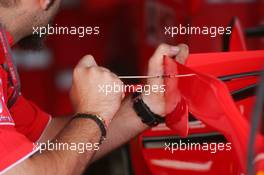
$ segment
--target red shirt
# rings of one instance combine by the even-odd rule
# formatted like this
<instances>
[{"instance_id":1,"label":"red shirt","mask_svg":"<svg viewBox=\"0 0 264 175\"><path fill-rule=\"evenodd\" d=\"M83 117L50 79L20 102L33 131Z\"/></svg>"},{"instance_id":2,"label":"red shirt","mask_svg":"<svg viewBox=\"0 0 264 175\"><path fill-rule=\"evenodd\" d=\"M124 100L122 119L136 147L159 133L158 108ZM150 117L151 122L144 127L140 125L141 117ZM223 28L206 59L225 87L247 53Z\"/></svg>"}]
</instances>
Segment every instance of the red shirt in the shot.
<instances>
[{"instance_id":1,"label":"red shirt","mask_svg":"<svg viewBox=\"0 0 264 175\"><path fill-rule=\"evenodd\" d=\"M41 110L35 105L26 99L20 94L17 99L15 103L9 109L7 103L10 97L12 91L12 87L9 87L9 80L7 71L2 66L6 61L2 45L0 45L0 110L0 174L24 160L29 157L33 154L38 150L35 143L39 140L41 136L48 124L51 119L51 116ZM10 46L13 42L11 37L7 34Z\"/></svg>"}]
</instances>

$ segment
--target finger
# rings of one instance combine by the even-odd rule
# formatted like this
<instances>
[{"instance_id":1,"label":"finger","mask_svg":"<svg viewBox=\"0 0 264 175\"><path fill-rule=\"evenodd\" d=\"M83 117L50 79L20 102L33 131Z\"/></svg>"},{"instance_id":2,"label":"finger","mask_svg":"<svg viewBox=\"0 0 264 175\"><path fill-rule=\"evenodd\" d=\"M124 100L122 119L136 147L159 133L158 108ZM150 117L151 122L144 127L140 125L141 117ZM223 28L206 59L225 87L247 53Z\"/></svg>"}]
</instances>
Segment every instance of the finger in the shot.
<instances>
[{"instance_id":1,"label":"finger","mask_svg":"<svg viewBox=\"0 0 264 175\"><path fill-rule=\"evenodd\" d=\"M178 45L179 49L180 49L178 54L176 55L175 59L182 64L185 64L189 54L189 47L185 44L180 44Z\"/></svg>"},{"instance_id":2,"label":"finger","mask_svg":"<svg viewBox=\"0 0 264 175\"><path fill-rule=\"evenodd\" d=\"M166 44L161 44L157 49L149 61L149 75L159 75L163 73L163 56L166 55L172 57L176 56L180 51L180 48L177 46L173 46Z\"/></svg>"},{"instance_id":3,"label":"finger","mask_svg":"<svg viewBox=\"0 0 264 175\"><path fill-rule=\"evenodd\" d=\"M125 97L126 96L124 92L123 92L121 97L122 101Z\"/></svg>"},{"instance_id":4,"label":"finger","mask_svg":"<svg viewBox=\"0 0 264 175\"><path fill-rule=\"evenodd\" d=\"M103 72L107 72L111 73L112 72L108 69L104 67L99 67L99 69Z\"/></svg>"},{"instance_id":5,"label":"finger","mask_svg":"<svg viewBox=\"0 0 264 175\"><path fill-rule=\"evenodd\" d=\"M81 59L77 65L78 67L89 68L87 67L97 66L97 64L93 56L91 55L87 55L85 56Z\"/></svg>"}]
</instances>

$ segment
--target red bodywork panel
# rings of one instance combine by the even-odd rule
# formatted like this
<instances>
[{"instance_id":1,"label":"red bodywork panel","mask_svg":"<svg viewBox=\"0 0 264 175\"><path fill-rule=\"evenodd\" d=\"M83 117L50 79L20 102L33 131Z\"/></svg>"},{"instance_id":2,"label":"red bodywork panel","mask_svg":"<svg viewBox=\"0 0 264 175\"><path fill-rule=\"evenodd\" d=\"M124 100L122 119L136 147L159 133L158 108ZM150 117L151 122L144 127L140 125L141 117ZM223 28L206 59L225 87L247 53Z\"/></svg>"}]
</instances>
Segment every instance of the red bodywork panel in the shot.
<instances>
[{"instance_id":1,"label":"red bodywork panel","mask_svg":"<svg viewBox=\"0 0 264 175\"><path fill-rule=\"evenodd\" d=\"M158 174L156 175L164 174L168 175L173 174L189 175L190 174L216 174L237 175L245 171L246 157L250 115L254 100L254 96L238 100L234 103L228 92L233 92L247 86L257 83L257 76L249 76L242 78L233 79L224 83L215 78L220 77L248 72L253 72L262 70L264 62L264 51L245 51L243 52L215 53L207 54L196 54L190 55L186 66L176 64L170 59L165 60L165 68L167 74L174 73L194 73L197 75L190 77L180 78L176 80L172 79L165 80L165 83L170 87L169 91L171 99L167 99L167 108L169 112L180 101L182 105L178 110L178 114L173 112L167 120L167 124L182 127L171 130L163 124L149 130L139 136L131 145L133 165L142 165L142 167L134 167L136 174ZM181 151L178 150L173 153L165 150L165 147L160 140L177 140L179 135L186 136L188 131L188 135L187 139L191 141L194 139L206 142L208 138L217 140L220 135L224 135L228 142L232 142L232 149L213 153L206 151L197 150ZM263 139L259 135L257 144L257 148L259 155L263 152ZM188 121L188 114L187 110L195 116L198 121ZM173 99L173 94L178 93L179 99ZM179 121L176 123L171 121ZM261 161L257 163L260 165Z\"/></svg>"},{"instance_id":2,"label":"red bodywork panel","mask_svg":"<svg viewBox=\"0 0 264 175\"><path fill-rule=\"evenodd\" d=\"M233 25L232 31L232 35L230 35L229 51L245 51L247 50L246 45L246 41L243 31L240 21L236 18Z\"/></svg>"}]
</instances>

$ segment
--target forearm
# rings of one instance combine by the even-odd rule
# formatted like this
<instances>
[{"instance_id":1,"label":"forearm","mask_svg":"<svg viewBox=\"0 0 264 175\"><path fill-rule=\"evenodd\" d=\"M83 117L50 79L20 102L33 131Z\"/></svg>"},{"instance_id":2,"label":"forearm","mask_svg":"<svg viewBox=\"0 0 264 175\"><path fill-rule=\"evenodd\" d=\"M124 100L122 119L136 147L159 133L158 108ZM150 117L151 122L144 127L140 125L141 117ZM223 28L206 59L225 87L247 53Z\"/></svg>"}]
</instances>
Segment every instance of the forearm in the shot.
<instances>
[{"instance_id":1,"label":"forearm","mask_svg":"<svg viewBox=\"0 0 264 175\"><path fill-rule=\"evenodd\" d=\"M98 160L99 159L114 149L115 149L129 141L129 140L133 138L143 131L147 129L148 129L147 125L143 124L141 120L133 110L131 97L129 96L123 101L121 106L110 125L107 132L107 138L100 147L100 149L96 152L94 157L92 161ZM55 137L56 133L66 126L67 124L71 119L71 117L64 117L62 118L54 118L51 123L50 126L46 132L47 132L45 138L43 139L43 143L50 139Z\"/></svg>"},{"instance_id":2,"label":"forearm","mask_svg":"<svg viewBox=\"0 0 264 175\"><path fill-rule=\"evenodd\" d=\"M148 126L142 123L141 119L139 118L133 109L131 97L127 97L122 103L122 104L119 110L116 114L108 129L107 136L107 138L100 147L100 150L96 152L96 153L92 161L95 161L99 159L111 151L115 149L124 144L145 130L148 129Z\"/></svg>"},{"instance_id":3,"label":"forearm","mask_svg":"<svg viewBox=\"0 0 264 175\"><path fill-rule=\"evenodd\" d=\"M42 153L37 154L25 161L20 165L11 170L8 174L12 175L17 173L24 175L42 174L56 174L60 175L69 174L81 174L84 170L88 163L89 164L95 152L94 150L87 150L83 153L78 153L77 150L53 150L51 151L45 151ZM99 128L95 122L89 119L75 119L70 122L59 134L54 140L54 142L59 143L74 144L78 145L80 143L87 143L96 144L99 142L101 134Z\"/></svg>"},{"instance_id":4,"label":"forearm","mask_svg":"<svg viewBox=\"0 0 264 175\"><path fill-rule=\"evenodd\" d=\"M100 149L96 152L94 157L92 161L98 160L99 159L111 151L115 149L124 144L145 130L148 129L148 126L142 123L141 119L138 117L134 110L132 104L133 106L132 101L130 96L128 96L122 103L121 107L120 108L116 114L108 129L107 134L107 138L100 147ZM45 142L49 139L46 138L55 138L51 136L54 136L57 132L57 131L62 129L63 128L64 128L67 123L71 118L72 117L64 117L62 118L54 118L48 129L44 142Z\"/></svg>"}]
</instances>

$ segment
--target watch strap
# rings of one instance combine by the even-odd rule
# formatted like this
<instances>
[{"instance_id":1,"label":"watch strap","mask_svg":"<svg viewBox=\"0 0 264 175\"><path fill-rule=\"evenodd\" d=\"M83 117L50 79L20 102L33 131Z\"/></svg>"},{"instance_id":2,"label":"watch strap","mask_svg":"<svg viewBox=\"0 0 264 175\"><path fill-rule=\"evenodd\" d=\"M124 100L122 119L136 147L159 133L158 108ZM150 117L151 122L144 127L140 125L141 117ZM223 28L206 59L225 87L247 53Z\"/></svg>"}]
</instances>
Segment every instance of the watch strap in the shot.
<instances>
[{"instance_id":1,"label":"watch strap","mask_svg":"<svg viewBox=\"0 0 264 175\"><path fill-rule=\"evenodd\" d=\"M138 92L135 92L133 95L133 107L138 116L139 116L144 124L146 124L151 127L157 126L158 124L163 122L165 121L164 117L163 117L152 112L149 107L145 104L142 98L142 94Z\"/></svg>"}]
</instances>

